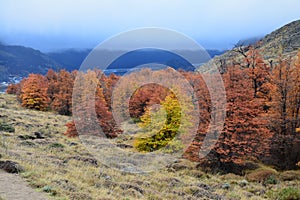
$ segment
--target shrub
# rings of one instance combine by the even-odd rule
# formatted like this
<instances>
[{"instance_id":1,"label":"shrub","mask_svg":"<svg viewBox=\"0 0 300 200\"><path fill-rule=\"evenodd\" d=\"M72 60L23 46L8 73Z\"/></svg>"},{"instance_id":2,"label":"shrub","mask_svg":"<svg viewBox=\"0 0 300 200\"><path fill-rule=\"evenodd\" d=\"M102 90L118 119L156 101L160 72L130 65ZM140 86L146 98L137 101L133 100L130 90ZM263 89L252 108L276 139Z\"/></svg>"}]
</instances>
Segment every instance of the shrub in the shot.
<instances>
[{"instance_id":1,"label":"shrub","mask_svg":"<svg viewBox=\"0 0 300 200\"><path fill-rule=\"evenodd\" d=\"M300 190L296 188L290 187L282 189L279 193L278 191L277 198L279 200L296 200L300 199Z\"/></svg>"},{"instance_id":2,"label":"shrub","mask_svg":"<svg viewBox=\"0 0 300 200\"><path fill-rule=\"evenodd\" d=\"M281 173L280 176L280 180L285 181L300 180L300 172L298 171L285 171Z\"/></svg>"},{"instance_id":3,"label":"shrub","mask_svg":"<svg viewBox=\"0 0 300 200\"><path fill-rule=\"evenodd\" d=\"M267 184L277 184L278 182L278 180L276 176L272 175L270 176L266 179L264 183Z\"/></svg>"},{"instance_id":4,"label":"shrub","mask_svg":"<svg viewBox=\"0 0 300 200\"><path fill-rule=\"evenodd\" d=\"M9 133L15 132L15 128L11 125L5 122L0 122L0 131L11 132Z\"/></svg>"},{"instance_id":5,"label":"shrub","mask_svg":"<svg viewBox=\"0 0 300 200\"><path fill-rule=\"evenodd\" d=\"M59 143L53 143L48 146L51 148L64 148L64 145Z\"/></svg>"},{"instance_id":6,"label":"shrub","mask_svg":"<svg viewBox=\"0 0 300 200\"><path fill-rule=\"evenodd\" d=\"M274 182L276 175L276 171L271 169L264 169L260 168L247 174L246 176L247 180L252 182L267 183L274 183Z\"/></svg>"},{"instance_id":7,"label":"shrub","mask_svg":"<svg viewBox=\"0 0 300 200\"><path fill-rule=\"evenodd\" d=\"M44 186L42 189L42 191L48 193L52 196L54 196L58 193L52 188L54 187L48 186Z\"/></svg>"}]
</instances>

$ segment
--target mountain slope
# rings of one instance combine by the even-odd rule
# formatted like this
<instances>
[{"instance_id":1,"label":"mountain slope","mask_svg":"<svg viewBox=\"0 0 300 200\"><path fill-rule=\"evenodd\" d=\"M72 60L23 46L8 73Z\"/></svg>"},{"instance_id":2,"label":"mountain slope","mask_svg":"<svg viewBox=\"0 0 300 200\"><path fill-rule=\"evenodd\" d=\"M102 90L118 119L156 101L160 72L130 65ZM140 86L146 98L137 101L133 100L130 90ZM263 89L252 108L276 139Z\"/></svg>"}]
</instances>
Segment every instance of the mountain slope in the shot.
<instances>
[{"instance_id":1,"label":"mountain slope","mask_svg":"<svg viewBox=\"0 0 300 200\"><path fill-rule=\"evenodd\" d=\"M280 55L284 58L292 57L296 55L300 48L300 20L296 20L278 29L267 35L260 40L258 42L256 46L262 55L265 60L269 62L276 63ZM241 50L245 53L248 51L248 47L239 44L231 50L227 51L223 54L215 57L205 64L200 67L201 71L209 69L213 63L219 67L222 65L230 64L233 60L237 61L241 61L244 57L236 51Z\"/></svg>"},{"instance_id":2,"label":"mountain slope","mask_svg":"<svg viewBox=\"0 0 300 200\"><path fill-rule=\"evenodd\" d=\"M26 76L30 73L38 73L45 74L50 68L54 69L58 69L60 65L55 61L48 56L41 52L37 50L30 48L22 46L13 46L0 44L0 81L4 81L8 80L8 75L19 76Z\"/></svg>"},{"instance_id":3,"label":"mountain slope","mask_svg":"<svg viewBox=\"0 0 300 200\"><path fill-rule=\"evenodd\" d=\"M81 64L91 51L91 49L82 50L78 49L67 49L69 50L61 51L51 52L47 54L50 58L61 64L62 68L66 69L69 71L75 70L79 68Z\"/></svg>"}]
</instances>

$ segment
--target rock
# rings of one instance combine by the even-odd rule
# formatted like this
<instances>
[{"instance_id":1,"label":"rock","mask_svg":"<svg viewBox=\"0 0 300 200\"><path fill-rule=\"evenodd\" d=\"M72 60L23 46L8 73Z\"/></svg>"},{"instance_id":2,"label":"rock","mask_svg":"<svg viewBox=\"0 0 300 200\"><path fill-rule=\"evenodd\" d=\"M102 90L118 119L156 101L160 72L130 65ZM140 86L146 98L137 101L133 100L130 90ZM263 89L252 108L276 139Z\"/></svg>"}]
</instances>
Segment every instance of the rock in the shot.
<instances>
[{"instance_id":1,"label":"rock","mask_svg":"<svg viewBox=\"0 0 300 200\"><path fill-rule=\"evenodd\" d=\"M240 187L244 187L249 184L247 180L243 179L245 180L240 181L239 184Z\"/></svg>"},{"instance_id":2,"label":"rock","mask_svg":"<svg viewBox=\"0 0 300 200\"><path fill-rule=\"evenodd\" d=\"M126 184L128 183L124 184L120 184L120 187L124 190L133 189L138 192L142 194L144 194L144 190L141 188L137 186L132 184Z\"/></svg>"},{"instance_id":3,"label":"rock","mask_svg":"<svg viewBox=\"0 0 300 200\"><path fill-rule=\"evenodd\" d=\"M1 169L9 173L19 173L24 171L24 170L17 162L9 161L0 161L0 169Z\"/></svg>"},{"instance_id":4,"label":"rock","mask_svg":"<svg viewBox=\"0 0 300 200\"><path fill-rule=\"evenodd\" d=\"M111 176L108 175L103 177L105 178L103 179L108 180L112 180Z\"/></svg>"},{"instance_id":5,"label":"rock","mask_svg":"<svg viewBox=\"0 0 300 200\"><path fill-rule=\"evenodd\" d=\"M122 149L133 148L133 146L132 145L124 144L118 144L115 146L122 148Z\"/></svg>"},{"instance_id":6,"label":"rock","mask_svg":"<svg viewBox=\"0 0 300 200\"><path fill-rule=\"evenodd\" d=\"M192 171L193 167L190 161L183 159L178 159L180 160L176 160L172 163L167 166L169 172L170 171L175 171L173 172L187 169Z\"/></svg>"},{"instance_id":7,"label":"rock","mask_svg":"<svg viewBox=\"0 0 300 200\"><path fill-rule=\"evenodd\" d=\"M192 177L199 178L203 177L204 175L205 177L205 173L200 170L189 170L185 173L188 175Z\"/></svg>"},{"instance_id":8,"label":"rock","mask_svg":"<svg viewBox=\"0 0 300 200\"><path fill-rule=\"evenodd\" d=\"M91 157L85 157L77 156L73 156L68 158L63 162L67 163L68 161L73 159L78 161L82 161L82 162L90 164L96 167L98 166L98 162L95 158Z\"/></svg>"},{"instance_id":9,"label":"rock","mask_svg":"<svg viewBox=\"0 0 300 200\"><path fill-rule=\"evenodd\" d=\"M99 177L100 178L104 179L106 181L111 181L112 179L112 177L108 175L104 174L100 174Z\"/></svg>"},{"instance_id":10,"label":"rock","mask_svg":"<svg viewBox=\"0 0 300 200\"><path fill-rule=\"evenodd\" d=\"M226 189L226 190L230 189L230 186L232 186L228 183L224 183L221 187L222 189Z\"/></svg>"},{"instance_id":11,"label":"rock","mask_svg":"<svg viewBox=\"0 0 300 200\"><path fill-rule=\"evenodd\" d=\"M248 192L246 192L245 195L246 197L250 199L250 198L254 196L252 193Z\"/></svg>"},{"instance_id":12,"label":"rock","mask_svg":"<svg viewBox=\"0 0 300 200\"><path fill-rule=\"evenodd\" d=\"M221 200L222 198L220 196L209 191L198 187L191 187L187 190L189 190L189 194L190 192L194 198L195 197L198 199L210 199Z\"/></svg>"},{"instance_id":13,"label":"rock","mask_svg":"<svg viewBox=\"0 0 300 200\"><path fill-rule=\"evenodd\" d=\"M28 139L32 140L37 139L33 136L27 135L19 135L18 138L22 140L30 140Z\"/></svg>"},{"instance_id":14,"label":"rock","mask_svg":"<svg viewBox=\"0 0 300 200\"><path fill-rule=\"evenodd\" d=\"M78 144L74 142L70 142L69 145L70 146L77 146Z\"/></svg>"},{"instance_id":15,"label":"rock","mask_svg":"<svg viewBox=\"0 0 300 200\"><path fill-rule=\"evenodd\" d=\"M30 141L23 141L19 144L25 146L35 146L35 143L34 143Z\"/></svg>"},{"instance_id":16,"label":"rock","mask_svg":"<svg viewBox=\"0 0 300 200\"><path fill-rule=\"evenodd\" d=\"M139 184L137 185L142 185L146 187L150 187L151 185L151 183L147 181L143 181L137 180L133 183Z\"/></svg>"},{"instance_id":17,"label":"rock","mask_svg":"<svg viewBox=\"0 0 300 200\"><path fill-rule=\"evenodd\" d=\"M211 190L211 187L209 185L202 183L201 183L197 185L199 187L206 190Z\"/></svg>"},{"instance_id":18,"label":"rock","mask_svg":"<svg viewBox=\"0 0 300 200\"><path fill-rule=\"evenodd\" d=\"M178 179L176 178L171 178L168 180L169 184L168 185L172 187L177 186L182 182Z\"/></svg>"},{"instance_id":19,"label":"rock","mask_svg":"<svg viewBox=\"0 0 300 200\"><path fill-rule=\"evenodd\" d=\"M34 134L36 137L36 139L44 139L45 137L44 138L41 132L34 132Z\"/></svg>"},{"instance_id":20,"label":"rock","mask_svg":"<svg viewBox=\"0 0 300 200\"><path fill-rule=\"evenodd\" d=\"M259 195L263 195L267 192L266 191L262 189L259 191Z\"/></svg>"},{"instance_id":21,"label":"rock","mask_svg":"<svg viewBox=\"0 0 300 200\"><path fill-rule=\"evenodd\" d=\"M105 181L102 185L106 188L116 187L119 185L115 182L111 181Z\"/></svg>"}]
</instances>

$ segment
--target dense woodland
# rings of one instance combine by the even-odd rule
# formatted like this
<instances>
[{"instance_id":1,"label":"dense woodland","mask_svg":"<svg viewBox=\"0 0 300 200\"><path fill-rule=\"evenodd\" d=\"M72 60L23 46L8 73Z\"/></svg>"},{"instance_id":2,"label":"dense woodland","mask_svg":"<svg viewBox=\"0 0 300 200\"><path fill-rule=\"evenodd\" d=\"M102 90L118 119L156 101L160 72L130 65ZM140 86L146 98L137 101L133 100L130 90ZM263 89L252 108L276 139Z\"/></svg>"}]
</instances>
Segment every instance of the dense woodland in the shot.
<instances>
[{"instance_id":1,"label":"dense woodland","mask_svg":"<svg viewBox=\"0 0 300 200\"><path fill-rule=\"evenodd\" d=\"M249 51L245 54L243 62L232 62L221 70L226 92L227 104L224 128L215 146L208 156L200 160L198 155L210 121L211 113L211 102L209 94L201 74L193 72L179 71L190 82L198 98L200 120L196 137L183 156L193 161L201 162L202 168L218 171L240 173L250 165L249 161L257 161L272 165L279 169L293 169L300 165L300 51L297 57L284 60L279 58L279 63L271 65L264 60L257 49L251 46ZM63 115L72 115L72 95L75 78L79 76L88 81L97 81L97 87L95 94L95 107L98 121L107 137L113 138L123 133L121 129L114 120L112 113L112 92L120 77L113 74L106 76L100 71L89 71L85 73L77 71L69 72L63 70L56 72L50 69L46 75L31 74L18 84L9 86L7 90L8 94L16 94L23 107L43 111L53 111ZM158 130L158 134L135 141L134 145L137 150L144 152L154 151L166 146L168 142L172 140L178 131L181 118L181 109L176 96L171 90L156 84L150 84L136 90L129 100L129 112L134 121L142 126L147 126L151 117L151 105L160 103L166 112L167 119L162 129ZM65 135L71 137L76 137L77 133L74 121L66 124L68 129ZM130 85L134 84L135 73L121 77ZM155 71L155 76L163 78L166 70ZM145 69L142 73L146 79L150 69ZM156 129L152 123L152 127L148 127L149 132ZM79 111L84 108L73 108ZM91 106L88 102L85 106ZM159 110L156 115L160 116ZM86 88L82 88L83 93Z\"/></svg>"}]
</instances>

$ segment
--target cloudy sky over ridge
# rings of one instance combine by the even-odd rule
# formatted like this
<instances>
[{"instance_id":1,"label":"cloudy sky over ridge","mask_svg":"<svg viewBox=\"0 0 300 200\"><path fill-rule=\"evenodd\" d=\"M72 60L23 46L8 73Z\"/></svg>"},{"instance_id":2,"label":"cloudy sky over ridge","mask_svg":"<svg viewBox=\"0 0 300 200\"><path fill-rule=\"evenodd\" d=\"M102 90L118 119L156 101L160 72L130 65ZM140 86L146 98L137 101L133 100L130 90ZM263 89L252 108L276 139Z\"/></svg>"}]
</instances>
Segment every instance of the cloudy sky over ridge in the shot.
<instances>
[{"instance_id":1,"label":"cloudy sky over ridge","mask_svg":"<svg viewBox=\"0 0 300 200\"><path fill-rule=\"evenodd\" d=\"M240 39L251 37L262 36L291 21L300 19L300 14L299 10L300 4L300 0L186 0L81 0L46 0L42 1L36 0L26 0L22 1L14 0L0 0L0 41L9 44L18 44L32 47L46 51L64 48L92 48L100 42L107 38L126 30L142 27L159 27L171 29L181 32L193 38L206 48L217 48L222 49L229 48Z\"/></svg>"}]
</instances>

